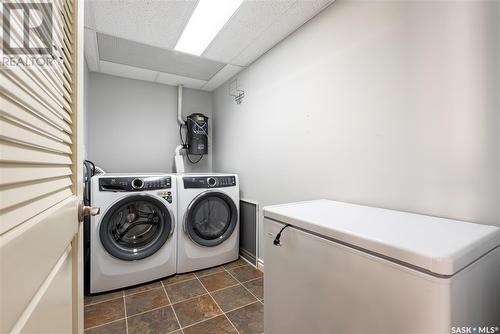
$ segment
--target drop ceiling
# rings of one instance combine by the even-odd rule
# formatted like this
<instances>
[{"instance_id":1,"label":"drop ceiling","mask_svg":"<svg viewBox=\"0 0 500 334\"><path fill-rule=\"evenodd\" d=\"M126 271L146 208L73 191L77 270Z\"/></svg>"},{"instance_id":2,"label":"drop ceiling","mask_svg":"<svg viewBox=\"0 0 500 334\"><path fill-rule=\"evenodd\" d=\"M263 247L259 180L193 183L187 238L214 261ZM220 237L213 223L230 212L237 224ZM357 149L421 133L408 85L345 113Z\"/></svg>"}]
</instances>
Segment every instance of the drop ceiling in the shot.
<instances>
[{"instance_id":1,"label":"drop ceiling","mask_svg":"<svg viewBox=\"0 0 500 334\"><path fill-rule=\"evenodd\" d=\"M182 84L186 87L212 91L249 65L267 51L333 2L335 0L245 0L201 55L197 56L175 51L174 48L197 4L197 0L85 0L85 57L90 71L155 82L172 85Z\"/></svg>"}]
</instances>

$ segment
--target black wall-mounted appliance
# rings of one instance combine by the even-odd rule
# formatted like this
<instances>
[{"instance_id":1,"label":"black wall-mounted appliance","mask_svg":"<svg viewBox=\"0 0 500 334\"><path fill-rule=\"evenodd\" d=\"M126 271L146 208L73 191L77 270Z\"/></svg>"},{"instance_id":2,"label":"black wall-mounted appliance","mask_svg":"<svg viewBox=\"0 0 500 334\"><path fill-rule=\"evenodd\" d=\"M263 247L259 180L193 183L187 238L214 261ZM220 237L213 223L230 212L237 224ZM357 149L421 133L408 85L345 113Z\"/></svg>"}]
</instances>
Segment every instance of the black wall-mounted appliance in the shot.
<instances>
[{"instance_id":1,"label":"black wall-mounted appliance","mask_svg":"<svg viewBox=\"0 0 500 334\"><path fill-rule=\"evenodd\" d=\"M187 129L187 153L194 155L201 155L208 154L208 117L200 113L195 113L188 116L186 121Z\"/></svg>"}]
</instances>

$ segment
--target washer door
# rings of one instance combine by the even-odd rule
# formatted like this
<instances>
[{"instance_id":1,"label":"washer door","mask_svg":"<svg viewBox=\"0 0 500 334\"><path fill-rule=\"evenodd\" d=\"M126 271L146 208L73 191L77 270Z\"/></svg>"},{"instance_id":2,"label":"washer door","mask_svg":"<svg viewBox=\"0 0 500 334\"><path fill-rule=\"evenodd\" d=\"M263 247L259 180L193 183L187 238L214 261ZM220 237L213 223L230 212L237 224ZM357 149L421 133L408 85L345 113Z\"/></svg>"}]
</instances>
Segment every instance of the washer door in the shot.
<instances>
[{"instance_id":1,"label":"washer door","mask_svg":"<svg viewBox=\"0 0 500 334\"><path fill-rule=\"evenodd\" d=\"M231 236L237 224L238 218L238 214L236 205L232 199L224 193L215 191L208 191L199 195L190 203L185 214L184 221L184 227L186 232L194 243L204 246L211 247L219 245Z\"/></svg>"},{"instance_id":2,"label":"washer door","mask_svg":"<svg viewBox=\"0 0 500 334\"><path fill-rule=\"evenodd\" d=\"M99 234L101 242L105 249L113 256L119 259L131 261L143 259L152 255L158 251L164 244L173 232L174 226L173 218L169 210L161 200L153 196L141 194L126 197L112 205L106 213L101 221Z\"/></svg>"}]
</instances>

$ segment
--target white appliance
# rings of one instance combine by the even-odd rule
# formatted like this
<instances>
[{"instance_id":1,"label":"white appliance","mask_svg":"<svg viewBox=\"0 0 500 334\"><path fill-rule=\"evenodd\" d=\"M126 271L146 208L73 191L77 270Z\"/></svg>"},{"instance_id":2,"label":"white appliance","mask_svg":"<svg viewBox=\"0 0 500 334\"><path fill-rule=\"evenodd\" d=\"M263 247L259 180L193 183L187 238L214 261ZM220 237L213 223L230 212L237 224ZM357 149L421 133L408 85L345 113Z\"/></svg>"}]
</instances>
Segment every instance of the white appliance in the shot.
<instances>
[{"instance_id":1,"label":"white appliance","mask_svg":"<svg viewBox=\"0 0 500 334\"><path fill-rule=\"evenodd\" d=\"M177 235L175 231L177 223L177 205L175 176L168 174L106 174L94 176L91 181L91 198L92 206L100 208L100 214L91 218L90 225L90 293L96 293L121 288L165 277L176 273L176 263Z\"/></svg>"},{"instance_id":2,"label":"white appliance","mask_svg":"<svg viewBox=\"0 0 500 334\"><path fill-rule=\"evenodd\" d=\"M265 244L264 249L265 273L264 287L265 311L265 334L284 333L395 333L465 333L468 327L470 333L498 333L500 325L500 229L496 227L326 200L319 200L264 207ZM292 224L283 230L275 245L276 235L287 224Z\"/></svg>"},{"instance_id":3,"label":"white appliance","mask_svg":"<svg viewBox=\"0 0 500 334\"><path fill-rule=\"evenodd\" d=\"M178 174L177 178L178 200L178 216L182 226L178 231L178 254L177 269L179 273L193 271L218 265L238 259L239 253L239 187L238 176L234 174Z\"/></svg>"}]
</instances>

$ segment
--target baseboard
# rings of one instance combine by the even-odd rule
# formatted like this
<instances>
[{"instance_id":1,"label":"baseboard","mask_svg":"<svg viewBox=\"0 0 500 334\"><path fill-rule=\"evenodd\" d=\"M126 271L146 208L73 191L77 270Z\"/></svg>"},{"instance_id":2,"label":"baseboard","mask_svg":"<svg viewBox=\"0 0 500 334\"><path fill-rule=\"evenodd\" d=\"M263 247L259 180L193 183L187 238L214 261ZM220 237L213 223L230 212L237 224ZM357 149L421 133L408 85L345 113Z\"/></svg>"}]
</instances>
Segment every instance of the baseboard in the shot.
<instances>
[{"instance_id":1,"label":"baseboard","mask_svg":"<svg viewBox=\"0 0 500 334\"><path fill-rule=\"evenodd\" d=\"M263 272L264 272L264 263L262 259L258 259L257 262L257 268Z\"/></svg>"}]
</instances>

